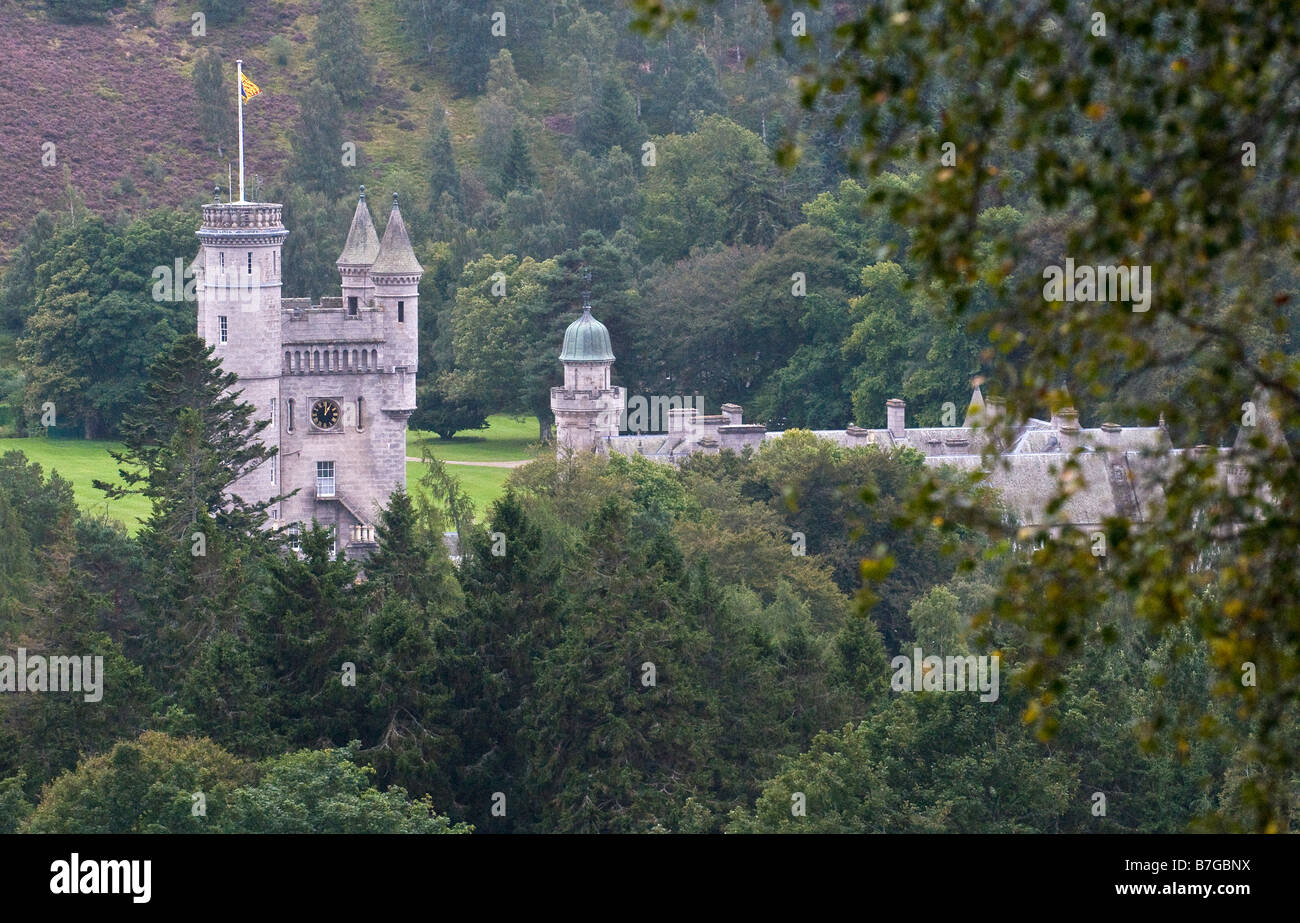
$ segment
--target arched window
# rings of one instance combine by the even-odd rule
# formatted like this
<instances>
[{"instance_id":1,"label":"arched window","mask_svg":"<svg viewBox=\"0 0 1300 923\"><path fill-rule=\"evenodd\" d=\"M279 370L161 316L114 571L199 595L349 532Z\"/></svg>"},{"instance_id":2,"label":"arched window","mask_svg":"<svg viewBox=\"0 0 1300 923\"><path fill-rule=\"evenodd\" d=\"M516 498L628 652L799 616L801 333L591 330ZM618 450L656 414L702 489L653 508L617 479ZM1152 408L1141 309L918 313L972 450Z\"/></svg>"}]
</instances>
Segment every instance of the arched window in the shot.
<instances>
[{"instance_id":1,"label":"arched window","mask_svg":"<svg viewBox=\"0 0 1300 923\"><path fill-rule=\"evenodd\" d=\"M320 370L320 354L318 350L313 350L312 366L313 370L318 371Z\"/></svg>"},{"instance_id":2,"label":"arched window","mask_svg":"<svg viewBox=\"0 0 1300 923\"><path fill-rule=\"evenodd\" d=\"M379 362L377 349L371 349L371 360L372 366L375 370L379 370Z\"/></svg>"},{"instance_id":3,"label":"arched window","mask_svg":"<svg viewBox=\"0 0 1300 923\"><path fill-rule=\"evenodd\" d=\"M333 352L333 367L336 372L340 369L340 361L339 350L335 349Z\"/></svg>"},{"instance_id":4,"label":"arched window","mask_svg":"<svg viewBox=\"0 0 1300 923\"><path fill-rule=\"evenodd\" d=\"M284 367L286 371L291 370L291 354L288 350L284 354Z\"/></svg>"}]
</instances>

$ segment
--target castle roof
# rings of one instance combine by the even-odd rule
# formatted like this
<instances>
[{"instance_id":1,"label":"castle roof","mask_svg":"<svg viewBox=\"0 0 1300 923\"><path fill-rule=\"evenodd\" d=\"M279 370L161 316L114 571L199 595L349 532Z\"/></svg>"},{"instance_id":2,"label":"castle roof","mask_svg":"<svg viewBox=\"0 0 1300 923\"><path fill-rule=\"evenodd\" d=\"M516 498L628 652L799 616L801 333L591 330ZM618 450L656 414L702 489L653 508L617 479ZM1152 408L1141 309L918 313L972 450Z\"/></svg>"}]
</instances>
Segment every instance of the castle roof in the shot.
<instances>
[{"instance_id":1,"label":"castle roof","mask_svg":"<svg viewBox=\"0 0 1300 923\"><path fill-rule=\"evenodd\" d=\"M366 201L363 185L344 248L336 263L340 265L369 265L375 262L380 250L379 240Z\"/></svg>"},{"instance_id":2,"label":"castle roof","mask_svg":"<svg viewBox=\"0 0 1300 923\"><path fill-rule=\"evenodd\" d=\"M590 306L584 306L582 316L570 324L565 333L562 352L558 358L562 361L595 362L615 360L607 328L591 315Z\"/></svg>"},{"instance_id":3,"label":"castle roof","mask_svg":"<svg viewBox=\"0 0 1300 923\"><path fill-rule=\"evenodd\" d=\"M371 269L371 276L382 275L402 275L423 274L423 269L416 258L398 206L397 196L394 195L393 204L383 238Z\"/></svg>"}]
</instances>

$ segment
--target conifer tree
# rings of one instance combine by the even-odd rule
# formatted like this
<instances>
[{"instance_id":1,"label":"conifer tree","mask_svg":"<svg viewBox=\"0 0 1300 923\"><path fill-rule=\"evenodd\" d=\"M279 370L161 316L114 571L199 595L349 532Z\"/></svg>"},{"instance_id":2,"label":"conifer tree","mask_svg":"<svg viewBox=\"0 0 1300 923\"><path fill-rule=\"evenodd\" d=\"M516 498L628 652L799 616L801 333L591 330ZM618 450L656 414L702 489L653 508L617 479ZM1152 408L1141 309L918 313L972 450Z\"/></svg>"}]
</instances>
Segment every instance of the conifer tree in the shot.
<instances>
[{"instance_id":1,"label":"conifer tree","mask_svg":"<svg viewBox=\"0 0 1300 923\"><path fill-rule=\"evenodd\" d=\"M344 187L345 169L342 159L342 112L338 93L333 84L315 79L299 99L300 121L291 141L293 156L289 169L289 176L307 191L323 193L330 198L338 196Z\"/></svg>"},{"instance_id":2,"label":"conifer tree","mask_svg":"<svg viewBox=\"0 0 1300 923\"><path fill-rule=\"evenodd\" d=\"M461 181L452 146L450 132L441 106L435 106L429 128L429 138L426 150L429 162L429 179L430 211L435 214L442 206L442 197L444 193L450 196L457 208L458 214L450 217L459 217L459 209L463 207L463 195Z\"/></svg>"},{"instance_id":3,"label":"conifer tree","mask_svg":"<svg viewBox=\"0 0 1300 923\"><path fill-rule=\"evenodd\" d=\"M362 101L372 88L373 74L372 60L364 51L364 34L350 0L322 0L320 13L314 33L316 53L317 75L322 82L332 84L343 101L352 104Z\"/></svg>"},{"instance_id":4,"label":"conifer tree","mask_svg":"<svg viewBox=\"0 0 1300 923\"><path fill-rule=\"evenodd\" d=\"M142 406L122 423L124 451L110 453L119 464L121 484L93 483L110 498L139 494L149 500L153 509L138 537L147 560L149 590L147 595L149 664L164 673L192 661L201 642L215 633L236 628L240 607L237 599L244 590L243 563L268 549L262 529L268 507L282 498L250 502L230 493L231 485L275 454L256 438L269 422L253 420L254 407L239 400L236 375L223 371L211 348L195 335L184 335L154 361Z\"/></svg>"},{"instance_id":5,"label":"conifer tree","mask_svg":"<svg viewBox=\"0 0 1300 923\"><path fill-rule=\"evenodd\" d=\"M218 152L229 137L232 124L232 97L225 76L225 66L218 51L210 46L196 57L192 77L195 93L199 102L199 127L206 139L218 143Z\"/></svg>"},{"instance_id":6,"label":"conifer tree","mask_svg":"<svg viewBox=\"0 0 1300 923\"><path fill-rule=\"evenodd\" d=\"M501 181L503 192L507 193L514 190L529 191L536 185L537 177L523 130L516 124L512 130L510 141L503 164Z\"/></svg>"}]
</instances>

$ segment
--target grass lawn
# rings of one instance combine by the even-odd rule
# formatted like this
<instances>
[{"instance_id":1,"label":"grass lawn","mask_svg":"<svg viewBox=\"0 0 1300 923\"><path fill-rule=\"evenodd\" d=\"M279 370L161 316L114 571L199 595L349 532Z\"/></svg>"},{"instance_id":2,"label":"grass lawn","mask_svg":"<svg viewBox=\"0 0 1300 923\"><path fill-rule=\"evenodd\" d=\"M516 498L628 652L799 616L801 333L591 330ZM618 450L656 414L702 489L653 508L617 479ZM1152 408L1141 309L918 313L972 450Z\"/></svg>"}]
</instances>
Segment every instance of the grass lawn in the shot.
<instances>
[{"instance_id":1,"label":"grass lawn","mask_svg":"<svg viewBox=\"0 0 1300 923\"><path fill-rule=\"evenodd\" d=\"M504 485L511 473L512 469L462 466L448 466L448 470L460 483L461 487L475 503L475 521L483 521L493 501L504 492ZM407 490L413 494L420 492L419 480L425 471L424 465L417 462L407 462Z\"/></svg>"},{"instance_id":2,"label":"grass lawn","mask_svg":"<svg viewBox=\"0 0 1300 923\"><path fill-rule=\"evenodd\" d=\"M121 443L109 441L30 437L0 439L0 455L13 451L22 451L30 461L39 463L47 474L53 470L72 483L76 502L83 511L108 514L124 524L132 535L139 529L139 520L149 516L149 503L141 497L133 497L107 502L102 492L92 487L92 479L118 482L116 464L107 452L122 449ZM521 421L507 416L495 415L489 418L490 428L444 441L432 433L408 432L407 455L420 456L422 442L427 440L437 458L455 461L507 461L531 459L528 447L537 441L537 422L529 417ZM474 502L477 518L482 518L492 503L502 492L512 469L453 465L448 467ZM407 462L408 490L415 492L425 467L417 462Z\"/></svg>"},{"instance_id":3,"label":"grass lawn","mask_svg":"<svg viewBox=\"0 0 1300 923\"><path fill-rule=\"evenodd\" d=\"M407 457L419 457L426 442L435 457L445 461L507 461L528 460L536 456L537 424L534 418L515 418L504 415L491 415L488 429L466 431L449 440L444 440L430 432L408 431ZM502 494L512 469L461 465L447 465L449 473L458 479L462 487L475 503L476 517L481 522L494 500ZM418 482L425 469L419 462L407 462L408 489L413 493L419 490Z\"/></svg>"},{"instance_id":4,"label":"grass lawn","mask_svg":"<svg viewBox=\"0 0 1300 923\"><path fill-rule=\"evenodd\" d=\"M13 451L22 451L30 461L39 463L47 475L53 469L72 484L76 503L84 511L94 514L108 512L109 516L122 522L133 535L139 527L139 520L148 516L150 509L148 501L138 495L108 502L103 493L92 486L93 478L118 483L116 462L107 454L109 450L122 450L122 444L108 441L73 439L49 439L41 437L0 439L0 455Z\"/></svg>"},{"instance_id":5,"label":"grass lawn","mask_svg":"<svg viewBox=\"0 0 1300 923\"><path fill-rule=\"evenodd\" d=\"M433 433L421 431L407 431L407 456L420 458L423 444L427 442L434 456L445 461L510 461L531 459L535 455L530 449L538 440L538 427L535 418L515 418L504 415L493 415L488 418L489 428L482 430L466 430L449 440L445 440Z\"/></svg>"}]
</instances>

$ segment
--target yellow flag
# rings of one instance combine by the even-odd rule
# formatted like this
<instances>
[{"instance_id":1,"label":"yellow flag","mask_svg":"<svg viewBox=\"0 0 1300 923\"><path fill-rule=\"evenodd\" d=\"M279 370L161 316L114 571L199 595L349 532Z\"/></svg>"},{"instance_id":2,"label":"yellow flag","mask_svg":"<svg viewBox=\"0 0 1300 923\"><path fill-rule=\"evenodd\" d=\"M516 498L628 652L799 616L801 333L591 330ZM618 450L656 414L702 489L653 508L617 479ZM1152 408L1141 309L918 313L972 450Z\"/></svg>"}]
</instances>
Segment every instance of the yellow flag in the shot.
<instances>
[{"instance_id":1,"label":"yellow flag","mask_svg":"<svg viewBox=\"0 0 1300 923\"><path fill-rule=\"evenodd\" d=\"M261 92L259 87L248 78L246 74L241 74L241 92L242 98L246 101L257 95Z\"/></svg>"}]
</instances>

